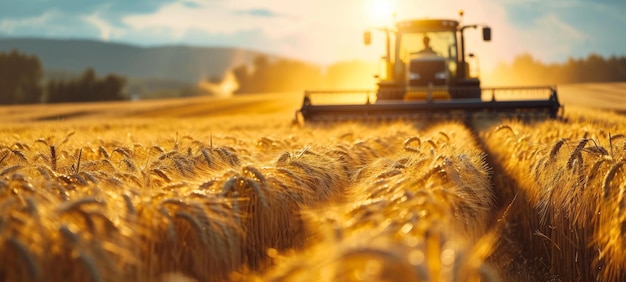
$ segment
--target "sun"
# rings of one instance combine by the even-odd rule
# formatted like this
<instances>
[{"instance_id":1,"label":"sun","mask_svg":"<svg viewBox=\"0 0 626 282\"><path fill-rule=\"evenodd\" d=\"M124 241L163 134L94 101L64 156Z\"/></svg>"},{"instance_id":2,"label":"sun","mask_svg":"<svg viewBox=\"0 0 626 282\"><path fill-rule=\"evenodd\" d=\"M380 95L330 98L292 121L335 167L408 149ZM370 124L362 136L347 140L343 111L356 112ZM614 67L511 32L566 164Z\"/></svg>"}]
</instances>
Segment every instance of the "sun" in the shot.
<instances>
[{"instance_id":1,"label":"sun","mask_svg":"<svg viewBox=\"0 0 626 282\"><path fill-rule=\"evenodd\" d=\"M387 26L391 24L393 17L394 10L394 6L391 0L369 0L368 7L368 14L369 20L373 25L380 26Z\"/></svg>"}]
</instances>

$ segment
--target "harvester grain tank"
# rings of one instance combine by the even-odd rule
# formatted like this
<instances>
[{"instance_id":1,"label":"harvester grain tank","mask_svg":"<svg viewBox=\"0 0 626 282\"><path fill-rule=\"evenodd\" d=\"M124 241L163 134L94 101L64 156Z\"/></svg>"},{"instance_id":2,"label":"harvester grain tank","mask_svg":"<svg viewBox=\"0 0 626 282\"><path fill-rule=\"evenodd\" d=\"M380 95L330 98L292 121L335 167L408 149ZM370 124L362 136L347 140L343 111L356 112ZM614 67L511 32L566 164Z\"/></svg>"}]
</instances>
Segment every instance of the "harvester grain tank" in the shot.
<instances>
[{"instance_id":1,"label":"harvester grain tank","mask_svg":"<svg viewBox=\"0 0 626 282\"><path fill-rule=\"evenodd\" d=\"M484 41L491 41L491 27L476 25L460 25L459 21L447 19L416 19L397 22L394 28L376 29L385 33L386 40L386 54L384 60L385 71L378 78L376 90L306 91L301 108L296 112L296 118L303 121L358 119L428 118L437 116L468 117L479 115L502 115L514 117L543 116L557 119L562 109L555 86L524 87L503 87L481 88L479 78L471 76L465 48L465 30L481 28ZM365 31L364 36L364 44L371 45L371 31ZM336 103L344 97L352 98L349 103Z\"/></svg>"}]
</instances>

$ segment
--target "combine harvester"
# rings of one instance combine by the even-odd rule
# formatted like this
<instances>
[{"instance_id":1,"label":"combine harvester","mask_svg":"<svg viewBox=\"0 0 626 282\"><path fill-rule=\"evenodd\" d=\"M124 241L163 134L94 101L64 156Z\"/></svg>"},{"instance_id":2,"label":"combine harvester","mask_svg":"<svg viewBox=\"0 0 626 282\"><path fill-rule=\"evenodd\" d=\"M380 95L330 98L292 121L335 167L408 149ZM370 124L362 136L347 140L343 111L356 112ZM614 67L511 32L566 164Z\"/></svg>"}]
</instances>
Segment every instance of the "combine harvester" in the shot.
<instances>
[{"instance_id":1,"label":"combine harvester","mask_svg":"<svg viewBox=\"0 0 626 282\"><path fill-rule=\"evenodd\" d=\"M384 57L385 71L379 78L377 90L331 91L305 91L302 108L296 112L296 120L300 122L320 121L413 119L452 118L467 120L471 118L501 116L525 119L538 117L547 118L558 118L562 112L562 107L559 102L556 87L552 86L532 87L513 87L481 88L479 78L470 76L469 64L466 60L464 30L482 27L483 41L491 41L491 28L486 26L472 25L460 25L459 21L446 19L419 19L397 22L394 29L385 28L381 29L386 35L386 56ZM371 31L365 31L364 42L368 46L371 42Z\"/></svg>"}]
</instances>

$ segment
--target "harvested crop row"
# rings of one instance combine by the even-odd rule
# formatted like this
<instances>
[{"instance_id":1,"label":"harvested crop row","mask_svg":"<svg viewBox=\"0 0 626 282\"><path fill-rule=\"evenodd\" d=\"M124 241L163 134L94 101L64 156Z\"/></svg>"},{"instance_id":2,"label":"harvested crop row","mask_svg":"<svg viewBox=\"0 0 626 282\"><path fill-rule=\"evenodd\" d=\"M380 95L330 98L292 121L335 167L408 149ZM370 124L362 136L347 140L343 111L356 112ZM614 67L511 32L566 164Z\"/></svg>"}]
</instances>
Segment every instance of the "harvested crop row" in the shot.
<instances>
[{"instance_id":1,"label":"harvested crop row","mask_svg":"<svg viewBox=\"0 0 626 282\"><path fill-rule=\"evenodd\" d=\"M320 210L314 209L307 212L307 224L318 235L315 243L303 251L287 254L272 253L277 265L258 280L267 281L418 281L497 280L499 275L484 261L491 253L497 235L488 233L493 200L488 171L482 153L472 141L472 134L460 124L442 124L423 133L413 132L402 139L389 143L385 151L365 165L354 175L349 202L331 209ZM359 144L363 148L377 146L377 142L367 141Z\"/></svg>"},{"instance_id":2,"label":"harvested crop row","mask_svg":"<svg viewBox=\"0 0 626 282\"><path fill-rule=\"evenodd\" d=\"M623 237L626 220L624 185L626 179L623 166L626 161L625 139L621 133L625 132L623 118L613 116L593 121L583 120L580 115L573 114L569 123L550 121L529 125L513 122L502 125L488 132L484 137L488 150L510 178L508 193L510 197L517 192L516 215L514 221L520 223L515 232L520 237L515 239L528 250L525 254L530 261L533 257L542 258L549 273L538 279L544 279L549 275L563 280L606 281L622 281L626 279L626 257Z\"/></svg>"}]
</instances>

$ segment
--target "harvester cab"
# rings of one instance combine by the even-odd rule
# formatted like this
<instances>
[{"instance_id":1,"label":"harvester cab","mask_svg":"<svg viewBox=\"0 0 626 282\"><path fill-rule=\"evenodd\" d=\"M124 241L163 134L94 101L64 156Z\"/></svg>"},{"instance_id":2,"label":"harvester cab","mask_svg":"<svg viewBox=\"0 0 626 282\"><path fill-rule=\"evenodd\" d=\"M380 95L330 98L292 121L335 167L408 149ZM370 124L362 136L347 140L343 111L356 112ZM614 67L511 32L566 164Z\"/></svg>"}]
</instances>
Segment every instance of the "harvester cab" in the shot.
<instances>
[{"instance_id":1,"label":"harvester cab","mask_svg":"<svg viewBox=\"0 0 626 282\"><path fill-rule=\"evenodd\" d=\"M394 28L376 29L385 33L385 41L384 72L378 76L377 89L373 90L313 91L306 91L302 106L296 113L297 120L312 121L319 120L429 118L436 116L470 117L477 115L503 115L517 117L537 116L558 117L562 109L558 99L556 87L551 86L531 87L481 88L479 77L470 77L470 71L465 52L465 30L481 28L484 41L491 41L491 27L476 25L460 25L458 21L446 19L416 19L397 22ZM370 45L372 40L371 31L366 31L363 37L365 45ZM334 101L347 101L346 97L352 97L352 103L338 103Z\"/></svg>"},{"instance_id":2,"label":"harvester cab","mask_svg":"<svg viewBox=\"0 0 626 282\"><path fill-rule=\"evenodd\" d=\"M389 53L385 56L386 73L382 76L386 78L378 83L380 90L377 94L377 100L428 100L428 98L439 100L448 100L454 98L480 98L480 82L478 78L469 78L469 66L465 59L465 47L457 48L457 46L464 46L464 30L470 26L459 28L457 21L447 20L412 20L397 23L397 30L392 34L396 36L395 52L388 51L394 54L393 58ZM483 39L487 41L491 40L491 31L489 27L483 27ZM392 31L385 29L387 40L386 44L391 44ZM462 86L468 91L449 91ZM371 31L365 31L365 38L371 37ZM405 91L385 91L389 89L405 89ZM432 97L427 97L428 93L432 93ZM461 44L456 44L459 39Z\"/></svg>"}]
</instances>

